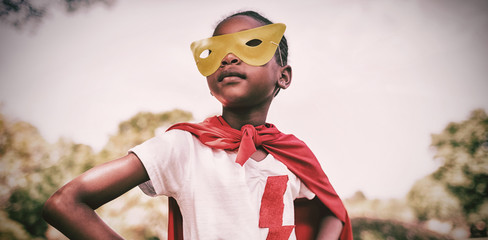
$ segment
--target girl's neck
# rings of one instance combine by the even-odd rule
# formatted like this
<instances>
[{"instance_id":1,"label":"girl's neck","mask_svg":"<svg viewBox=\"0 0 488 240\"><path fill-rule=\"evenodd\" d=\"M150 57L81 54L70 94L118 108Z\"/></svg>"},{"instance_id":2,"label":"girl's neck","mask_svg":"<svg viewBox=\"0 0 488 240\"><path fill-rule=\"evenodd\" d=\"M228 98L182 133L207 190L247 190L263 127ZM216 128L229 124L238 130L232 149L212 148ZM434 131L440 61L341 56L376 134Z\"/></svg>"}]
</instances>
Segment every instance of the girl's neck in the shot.
<instances>
[{"instance_id":1,"label":"girl's neck","mask_svg":"<svg viewBox=\"0 0 488 240\"><path fill-rule=\"evenodd\" d=\"M247 108L229 108L223 107L222 116L224 119L232 128L240 130L242 126L249 124L256 126L262 125L266 123L267 116L269 107L269 105L261 109L257 110L251 110Z\"/></svg>"}]
</instances>

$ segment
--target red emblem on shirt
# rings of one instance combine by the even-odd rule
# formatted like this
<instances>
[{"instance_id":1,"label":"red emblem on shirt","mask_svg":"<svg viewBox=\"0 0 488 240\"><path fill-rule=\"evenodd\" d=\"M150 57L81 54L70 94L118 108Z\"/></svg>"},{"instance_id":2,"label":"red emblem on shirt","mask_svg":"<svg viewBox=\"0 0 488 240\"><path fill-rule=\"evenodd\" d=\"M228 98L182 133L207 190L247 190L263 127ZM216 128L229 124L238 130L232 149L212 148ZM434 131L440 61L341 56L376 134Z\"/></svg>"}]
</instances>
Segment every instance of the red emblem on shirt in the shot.
<instances>
[{"instance_id":1,"label":"red emblem on shirt","mask_svg":"<svg viewBox=\"0 0 488 240\"><path fill-rule=\"evenodd\" d=\"M264 228L270 228L267 236L267 240L284 240L288 239L295 225L287 226L283 226L283 218L284 206L283 197L287 187L288 177L289 176L285 175L280 176L268 176L264 192L262 197L260 210L259 227Z\"/></svg>"}]
</instances>

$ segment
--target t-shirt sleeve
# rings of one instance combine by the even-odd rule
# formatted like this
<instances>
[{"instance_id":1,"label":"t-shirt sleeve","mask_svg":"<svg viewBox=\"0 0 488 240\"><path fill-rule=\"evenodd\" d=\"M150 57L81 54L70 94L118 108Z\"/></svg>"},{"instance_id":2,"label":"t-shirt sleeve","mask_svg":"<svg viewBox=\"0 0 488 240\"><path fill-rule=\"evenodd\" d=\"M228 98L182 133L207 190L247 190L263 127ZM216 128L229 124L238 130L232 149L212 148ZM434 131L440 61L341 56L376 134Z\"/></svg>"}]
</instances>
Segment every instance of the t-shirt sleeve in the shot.
<instances>
[{"instance_id":1,"label":"t-shirt sleeve","mask_svg":"<svg viewBox=\"0 0 488 240\"><path fill-rule=\"evenodd\" d=\"M298 198L306 198L310 200L314 198L315 196L315 194L309 189L308 188L304 183L300 181L300 188Z\"/></svg>"},{"instance_id":2,"label":"t-shirt sleeve","mask_svg":"<svg viewBox=\"0 0 488 240\"><path fill-rule=\"evenodd\" d=\"M139 188L146 194L150 196L166 195L174 198L188 179L189 175L187 166L190 160L189 157L192 151L191 134L181 130L172 130L167 132L161 133L137 146L129 150L139 158L147 172L150 180L139 185Z\"/></svg>"}]
</instances>

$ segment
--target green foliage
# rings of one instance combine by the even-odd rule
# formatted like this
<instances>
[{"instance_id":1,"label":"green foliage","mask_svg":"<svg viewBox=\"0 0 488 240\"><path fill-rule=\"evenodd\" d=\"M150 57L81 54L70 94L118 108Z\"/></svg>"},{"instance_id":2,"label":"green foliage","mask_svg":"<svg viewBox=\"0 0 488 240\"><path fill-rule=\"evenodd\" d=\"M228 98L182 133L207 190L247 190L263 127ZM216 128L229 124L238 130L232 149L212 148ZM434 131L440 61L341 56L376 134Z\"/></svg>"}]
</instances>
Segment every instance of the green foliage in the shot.
<instances>
[{"instance_id":1,"label":"green foliage","mask_svg":"<svg viewBox=\"0 0 488 240\"><path fill-rule=\"evenodd\" d=\"M2 160L0 163L0 184L5 187L1 189L0 204L4 204L11 194L10 190L20 187L26 187L28 183L25 176L30 173L38 171L43 167L43 163L48 159L48 152L49 144L41 137L36 128L29 124L24 122L19 122L11 123L0 114L0 135L0 157Z\"/></svg>"},{"instance_id":2,"label":"green foliage","mask_svg":"<svg viewBox=\"0 0 488 240\"><path fill-rule=\"evenodd\" d=\"M47 193L42 193L43 187L38 183L42 182L42 170L44 163L48 161L49 144L42 138L36 128L29 124L24 122L11 122L2 115L0 115L0 135L0 156L1 160L0 175L1 190L0 205L9 218L19 224L10 224L2 228L2 231L24 235L26 230L30 236L42 236L44 232L47 228L47 224L40 220L39 213L43 203L47 198ZM22 225L23 229L19 230L18 225Z\"/></svg>"},{"instance_id":3,"label":"green foliage","mask_svg":"<svg viewBox=\"0 0 488 240\"><path fill-rule=\"evenodd\" d=\"M433 178L442 183L459 201L463 211L471 224L480 221L488 222L488 212L480 210L488 203L488 116L484 110L479 109L472 112L470 117L466 120L458 123L450 123L441 133L432 135L432 145L436 150L435 158L440 160L443 164L437 171L433 173Z\"/></svg>"},{"instance_id":4,"label":"green foliage","mask_svg":"<svg viewBox=\"0 0 488 240\"><path fill-rule=\"evenodd\" d=\"M28 189L18 189L13 192L9 199L9 203L6 209L9 215L9 218L23 225L24 229L32 236L43 236L47 229L47 225L40 217L43 205L45 199L41 199L31 196Z\"/></svg>"},{"instance_id":5,"label":"green foliage","mask_svg":"<svg viewBox=\"0 0 488 240\"><path fill-rule=\"evenodd\" d=\"M0 239L9 239L22 240L26 240L31 238L29 234L25 231L23 225L9 218L7 213L4 210L0 211Z\"/></svg>"},{"instance_id":6,"label":"green foliage","mask_svg":"<svg viewBox=\"0 0 488 240\"><path fill-rule=\"evenodd\" d=\"M451 222L455 225L462 225L465 221L463 213L460 206L459 201L453 194L449 192L445 186L431 175L429 175L417 181L407 195L407 200L409 205L413 210L420 221L426 221L430 219L436 219L443 221Z\"/></svg>"},{"instance_id":7,"label":"green foliage","mask_svg":"<svg viewBox=\"0 0 488 240\"><path fill-rule=\"evenodd\" d=\"M367 218L354 218L351 223L353 227L353 233L354 239L363 240L383 240L396 239L419 240L435 240L452 239L448 237L425 229L420 226L416 225L412 225L392 220L386 220Z\"/></svg>"}]
</instances>

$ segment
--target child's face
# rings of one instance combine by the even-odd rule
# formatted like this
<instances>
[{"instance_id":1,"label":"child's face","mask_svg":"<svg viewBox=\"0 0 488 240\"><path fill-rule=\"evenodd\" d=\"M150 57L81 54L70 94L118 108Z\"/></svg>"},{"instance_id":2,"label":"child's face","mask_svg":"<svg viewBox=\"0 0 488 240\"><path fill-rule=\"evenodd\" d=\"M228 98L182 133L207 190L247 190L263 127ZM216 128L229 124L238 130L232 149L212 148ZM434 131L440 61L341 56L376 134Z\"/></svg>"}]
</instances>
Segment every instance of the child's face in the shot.
<instances>
[{"instance_id":1,"label":"child's face","mask_svg":"<svg viewBox=\"0 0 488 240\"><path fill-rule=\"evenodd\" d=\"M207 81L211 92L225 107L247 107L254 106L265 103L272 100L278 88L277 84L281 74L281 68L277 63L274 56L267 64L260 66L252 66L247 64L230 52L222 60L221 65L217 71L207 77ZM248 16L235 16L221 23L214 32L214 36L233 33L258 27L264 25Z\"/></svg>"}]
</instances>

